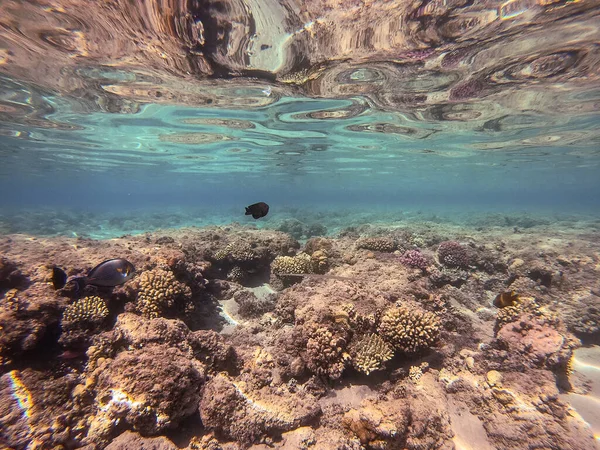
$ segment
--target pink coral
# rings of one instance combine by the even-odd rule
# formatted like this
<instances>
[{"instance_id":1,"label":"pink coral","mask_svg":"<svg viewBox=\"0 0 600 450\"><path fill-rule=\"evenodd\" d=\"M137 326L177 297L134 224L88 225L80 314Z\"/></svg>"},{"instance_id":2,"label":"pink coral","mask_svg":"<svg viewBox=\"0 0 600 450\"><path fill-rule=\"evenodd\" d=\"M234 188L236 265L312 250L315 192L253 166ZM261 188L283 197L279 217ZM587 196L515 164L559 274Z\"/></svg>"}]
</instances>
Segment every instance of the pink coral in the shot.
<instances>
[{"instance_id":1,"label":"pink coral","mask_svg":"<svg viewBox=\"0 0 600 450\"><path fill-rule=\"evenodd\" d=\"M405 265L411 267L420 269L423 271L425 271L429 265L427 260L420 250L416 249L412 249L414 250L409 250L404 253L400 258L400 262Z\"/></svg>"}]
</instances>

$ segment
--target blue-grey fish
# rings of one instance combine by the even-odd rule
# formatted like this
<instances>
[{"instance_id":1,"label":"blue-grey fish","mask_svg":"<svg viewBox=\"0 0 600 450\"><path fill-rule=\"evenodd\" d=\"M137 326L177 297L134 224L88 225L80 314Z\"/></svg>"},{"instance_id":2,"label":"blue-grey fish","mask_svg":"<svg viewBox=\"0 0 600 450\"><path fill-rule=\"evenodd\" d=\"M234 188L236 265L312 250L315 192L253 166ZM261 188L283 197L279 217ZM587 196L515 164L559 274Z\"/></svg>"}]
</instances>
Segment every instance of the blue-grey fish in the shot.
<instances>
[{"instance_id":1,"label":"blue-grey fish","mask_svg":"<svg viewBox=\"0 0 600 450\"><path fill-rule=\"evenodd\" d=\"M86 277L85 283L97 286L112 287L123 284L127 281L132 278L135 272L135 268L132 263L122 258L117 258L102 262L91 270Z\"/></svg>"},{"instance_id":2,"label":"blue-grey fish","mask_svg":"<svg viewBox=\"0 0 600 450\"><path fill-rule=\"evenodd\" d=\"M85 276L76 276L67 280L67 274L61 269L55 266L53 269L52 281L55 289L62 289L67 283L71 283L77 293L87 285L91 285L105 287L112 287L123 284L127 281L132 278L135 272L135 268L132 263L122 258L117 258L104 261L95 267Z\"/></svg>"}]
</instances>

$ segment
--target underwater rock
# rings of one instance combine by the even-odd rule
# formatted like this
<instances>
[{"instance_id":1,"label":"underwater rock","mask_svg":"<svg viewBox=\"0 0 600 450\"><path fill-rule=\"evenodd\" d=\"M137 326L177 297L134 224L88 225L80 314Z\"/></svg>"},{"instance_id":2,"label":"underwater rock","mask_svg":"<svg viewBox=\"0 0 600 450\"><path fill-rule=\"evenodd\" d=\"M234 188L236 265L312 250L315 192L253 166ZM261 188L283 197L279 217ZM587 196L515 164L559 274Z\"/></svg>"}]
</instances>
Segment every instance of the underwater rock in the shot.
<instances>
[{"instance_id":1,"label":"underwater rock","mask_svg":"<svg viewBox=\"0 0 600 450\"><path fill-rule=\"evenodd\" d=\"M64 307L63 300L55 298L49 293L30 292L29 288L27 291L8 291L0 301L0 364L6 363L11 359L28 351L35 350L48 343L48 339L56 339L53 335L58 335L60 318Z\"/></svg>"},{"instance_id":2,"label":"underwater rock","mask_svg":"<svg viewBox=\"0 0 600 450\"><path fill-rule=\"evenodd\" d=\"M276 389L268 386L255 391L244 382L235 380L223 375L217 375L209 381L206 385L200 406L200 413L203 424L206 428L226 437L247 445L273 435L292 430L308 423L320 414L320 408L313 396L301 390L292 393L283 385Z\"/></svg>"},{"instance_id":3,"label":"underwater rock","mask_svg":"<svg viewBox=\"0 0 600 450\"><path fill-rule=\"evenodd\" d=\"M126 431L111 441L109 445L105 447L105 450L130 450L134 449L147 450L178 450L178 447L174 443L164 436L158 437L144 437L137 433Z\"/></svg>"},{"instance_id":4,"label":"underwater rock","mask_svg":"<svg viewBox=\"0 0 600 450\"><path fill-rule=\"evenodd\" d=\"M182 420L195 412L200 401L200 393L205 377L205 366L174 347L152 344L133 351L123 351L114 358L99 362L97 367L89 376L87 387L95 392L94 411L86 441L92 443L105 443L113 432L118 421L145 435L154 435L175 426Z\"/></svg>"},{"instance_id":5,"label":"underwater rock","mask_svg":"<svg viewBox=\"0 0 600 450\"><path fill-rule=\"evenodd\" d=\"M21 288L26 287L29 281L27 277L23 274L15 263L0 255L0 292L14 288Z\"/></svg>"},{"instance_id":6,"label":"underwater rock","mask_svg":"<svg viewBox=\"0 0 600 450\"><path fill-rule=\"evenodd\" d=\"M235 301L239 306L238 313L245 318L258 317L274 309L276 305L275 295L271 295L266 298L259 299L252 291L242 290L234 293L233 297Z\"/></svg>"},{"instance_id":7,"label":"underwater rock","mask_svg":"<svg viewBox=\"0 0 600 450\"><path fill-rule=\"evenodd\" d=\"M0 376L0 447L8 449L22 449L31 448L31 443L35 441L40 448L54 448L67 446L82 436L87 411L83 410L72 401L71 392L77 383L77 377L73 374L58 376L49 372L39 372L28 368L24 370L13 370Z\"/></svg>"}]
</instances>

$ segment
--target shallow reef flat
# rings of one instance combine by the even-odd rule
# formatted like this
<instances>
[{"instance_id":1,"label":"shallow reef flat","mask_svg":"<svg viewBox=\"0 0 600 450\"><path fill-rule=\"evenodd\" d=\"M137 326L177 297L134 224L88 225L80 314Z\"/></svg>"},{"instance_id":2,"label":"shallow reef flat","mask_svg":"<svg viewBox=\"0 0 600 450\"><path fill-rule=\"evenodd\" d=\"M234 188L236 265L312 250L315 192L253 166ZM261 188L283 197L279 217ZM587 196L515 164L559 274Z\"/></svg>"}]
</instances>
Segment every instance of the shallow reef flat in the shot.
<instances>
[{"instance_id":1,"label":"shallow reef flat","mask_svg":"<svg viewBox=\"0 0 600 450\"><path fill-rule=\"evenodd\" d=\"M296 229L292 221L273 230L239 225L157 231L105 240L9 234L0 237L0 448L26 448L262 450L277 448L333 450L386 449L597 449L598 423L594 419L599 398L598 342L600 337L600 231L595 227L569 227L546 223L493 225L499 223L446 224L424 219L407 225L328 226L330 235L320 237L327 229ZM62 267L69 276L83 275L102 260L124 257L136 267L136 277L119 287L53 288L52 267Z\"/></svg>"}]
</instances>

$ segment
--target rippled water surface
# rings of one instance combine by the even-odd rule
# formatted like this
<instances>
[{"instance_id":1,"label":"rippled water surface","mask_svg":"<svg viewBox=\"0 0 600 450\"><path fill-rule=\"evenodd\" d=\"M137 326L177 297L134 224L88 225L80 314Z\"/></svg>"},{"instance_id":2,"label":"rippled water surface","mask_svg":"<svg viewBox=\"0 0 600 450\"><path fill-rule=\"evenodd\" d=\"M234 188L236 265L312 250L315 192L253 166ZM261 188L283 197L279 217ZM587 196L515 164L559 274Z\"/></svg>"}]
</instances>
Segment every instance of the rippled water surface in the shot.
<instances>
[{"instance_id":1,"label":"rippled water surface","mask_svg":"<svg viewBox=\"0 0 600 450\"><path fill-rule=\"evenodd\" d=\"M600 147L600 8L595 1L518 0L503 2L432 1L428 2L236 1L204 1L94 2L66 1L28 2L3 0L0 4L0 173L4 207L19 208L39 205L123 208L163 205L212 204L216 209L266 197L283 204L386 204L394 207L452 205L493 209L544 208L556 211L579 209L593 212L598 206Z\"/></svg>"}]
</instances>

